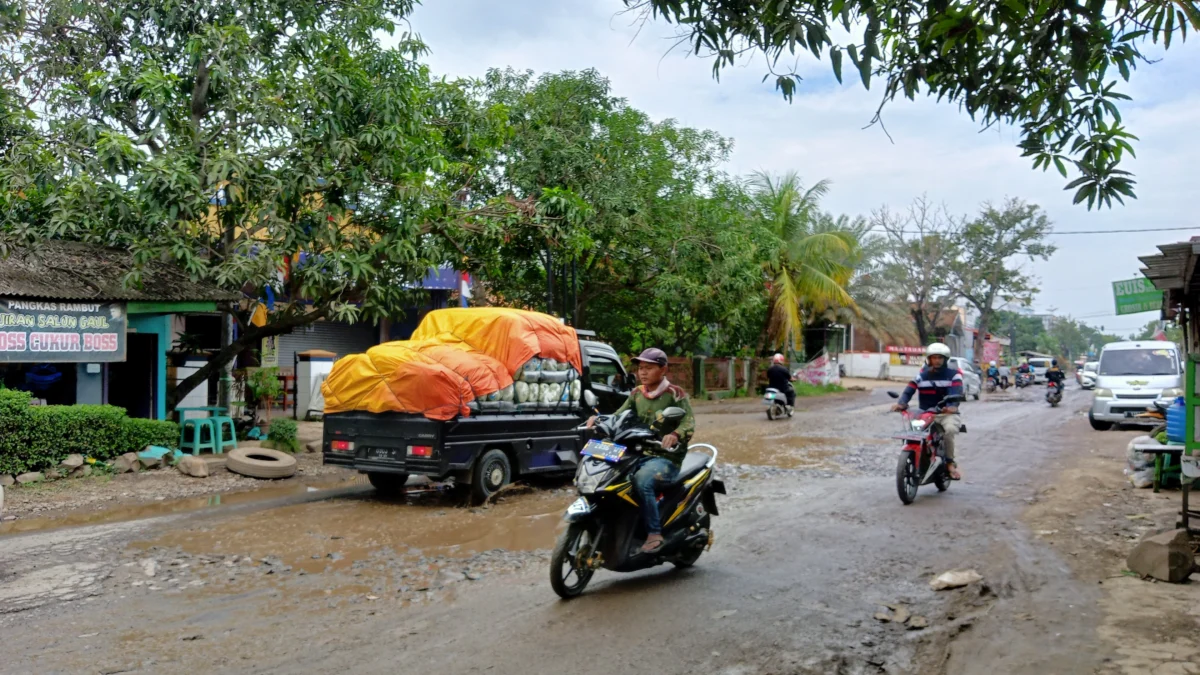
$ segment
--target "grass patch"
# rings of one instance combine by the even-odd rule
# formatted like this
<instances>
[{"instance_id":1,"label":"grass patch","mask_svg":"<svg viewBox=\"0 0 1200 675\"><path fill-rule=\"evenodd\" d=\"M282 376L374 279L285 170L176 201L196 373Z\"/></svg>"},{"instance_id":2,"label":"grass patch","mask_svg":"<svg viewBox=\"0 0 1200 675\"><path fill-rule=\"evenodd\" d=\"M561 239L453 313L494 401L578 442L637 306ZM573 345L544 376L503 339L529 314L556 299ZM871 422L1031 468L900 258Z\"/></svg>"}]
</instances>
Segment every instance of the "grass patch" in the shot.
<instances>
[{"instance_id":1,"label":"grass patch","mask_svg":"<svg viewBox=\"0 0 1200 675\"><path fill-rule=\"evenodd\" d=\"M844 392L847 390L840 385L829 384L827 385L815 385L805 382L794 382L793 386L797 397L812 397Z\"/></svg>"}]
</instances>

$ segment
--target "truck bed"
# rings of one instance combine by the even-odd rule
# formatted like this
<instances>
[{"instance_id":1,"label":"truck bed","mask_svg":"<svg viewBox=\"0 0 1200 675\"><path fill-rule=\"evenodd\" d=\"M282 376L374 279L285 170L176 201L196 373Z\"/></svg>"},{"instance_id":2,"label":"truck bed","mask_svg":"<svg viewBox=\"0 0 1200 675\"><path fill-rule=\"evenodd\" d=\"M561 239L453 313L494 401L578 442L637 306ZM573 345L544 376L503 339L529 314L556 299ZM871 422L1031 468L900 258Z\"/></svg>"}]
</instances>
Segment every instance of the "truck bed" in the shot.
<instances>
[{"instance_id":1,"label":"truck bed","mask_svg":"<svg viewBox=\"0 0 1200 675\"><path fill-rule=\"evenodd\" d=\"M476 458L484 451L495 448L501 449L508 455L515 474L570 472L575 470L583 440L577 428L583 420L579 412L530 412L485 414L443 422L428 419L420 415L400 413L374 413L355 411L325 415L324 421L323 456L325 464L342 466L364 472L422 475L439 480L454 474L469 472ZM410 456L409 446L431 447L433 453L428 457ZM334 442L353 444L351 449L334 450Z\"/></svg>"}]
</instances>

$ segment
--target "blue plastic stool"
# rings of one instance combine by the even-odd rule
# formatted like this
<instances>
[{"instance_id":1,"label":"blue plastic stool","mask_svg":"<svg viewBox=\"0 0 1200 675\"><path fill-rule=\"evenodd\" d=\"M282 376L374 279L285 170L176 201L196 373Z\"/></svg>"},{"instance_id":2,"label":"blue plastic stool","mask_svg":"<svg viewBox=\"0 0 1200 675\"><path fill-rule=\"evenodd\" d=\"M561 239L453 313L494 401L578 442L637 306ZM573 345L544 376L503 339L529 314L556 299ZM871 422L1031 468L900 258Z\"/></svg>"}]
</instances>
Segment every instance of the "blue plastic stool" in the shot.
<instances>
[{"instance_id":1,"label":"blue plastic stool","mask_svg":"<svg viewBox=\"0 0 1200 675\"><path fill-rule=\"evenodd\" d=\"M232 418L224 415L219 415L212 418L217 433L216 437L214 453L220 454L224 452L225 448L237 449L236 429Z\"/></svg>"},{"instance_id":2,"label":"blue plastic stool","mask_svg":"<svg viewBox=\"0 0 1200 675\"><path fill-rule=\"evenodd\" d=\"M181 425L180 451L190 451L192 455L197 455L203 450L207 449L217 453L218 427L213 418L194 418L184 420ZM188 429L193 430L192 439L188 440ZM208 441L204 440L206 430Z\"/></svg>"}]
</instances>

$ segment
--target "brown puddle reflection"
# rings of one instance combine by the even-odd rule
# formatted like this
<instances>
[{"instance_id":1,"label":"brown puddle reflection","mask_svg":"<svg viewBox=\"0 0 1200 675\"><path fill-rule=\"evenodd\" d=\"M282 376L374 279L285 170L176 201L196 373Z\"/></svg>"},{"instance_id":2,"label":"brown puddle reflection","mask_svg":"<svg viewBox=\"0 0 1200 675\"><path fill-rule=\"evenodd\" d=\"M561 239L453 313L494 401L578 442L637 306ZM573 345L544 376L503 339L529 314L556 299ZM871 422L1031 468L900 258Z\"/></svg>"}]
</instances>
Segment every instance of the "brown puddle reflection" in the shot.
<instances>
[{"instance_id":1,"label":"brown puddle reflection","mask_svg":"<svg viewBox=\"0 0 1200 675\"><path fill-rule=\"evenodd\" d=\"M142 519L184 512L264 501L319 491L358 486L364 486L368 484L364 476L341 476L303 483L293 483L285 486L267 487L242 492L205 495L180 499L129 505L100 510L79 512L40 518L22 519L0 524L0 535L49 530L58 528L111 523Z\"/></svg>"},{"instance_id":2,"label":"brown puddle reflection","mask_svg":"<svg viewBox=\"0 0 1200 675\"><path fill-rule=\"evenodd\" d=\"M512 496L485 510L456 507L448 500L435 496L412 503L399 503L379 499L373 492L338 499L309 502L235 516L212 525L173 531L153 540L132 543L135 548L179 548L192 555L248 555L255 559L271 555L299 570L314 573L329 569L342 570L378 554L413 554L461 557L492 550L527 551L551 548L562 512L574 497L558 492L538 492Z\"/></svg>"}]
</instances>

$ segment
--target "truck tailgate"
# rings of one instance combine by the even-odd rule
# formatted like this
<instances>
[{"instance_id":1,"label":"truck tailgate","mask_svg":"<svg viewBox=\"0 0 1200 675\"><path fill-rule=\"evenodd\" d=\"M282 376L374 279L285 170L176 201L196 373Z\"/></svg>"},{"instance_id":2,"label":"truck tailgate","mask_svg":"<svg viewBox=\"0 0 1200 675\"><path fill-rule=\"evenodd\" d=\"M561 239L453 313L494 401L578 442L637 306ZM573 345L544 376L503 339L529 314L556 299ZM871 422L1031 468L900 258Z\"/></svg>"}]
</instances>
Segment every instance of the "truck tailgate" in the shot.
<instances>
[{"instance_id":1,"label":"truck tailgate","mask_svg":"<svg viewBox=\"0 0 1200 675\"><path fill-rule=\"evenodd\" d=\"M323 454L325 463L366 471L388 473L407 473L442 477L449 469L449 463L443 452L442 423L421 416L396 413L347 412L328 415L324 418Z\"/></svg>"}]
</instances>

